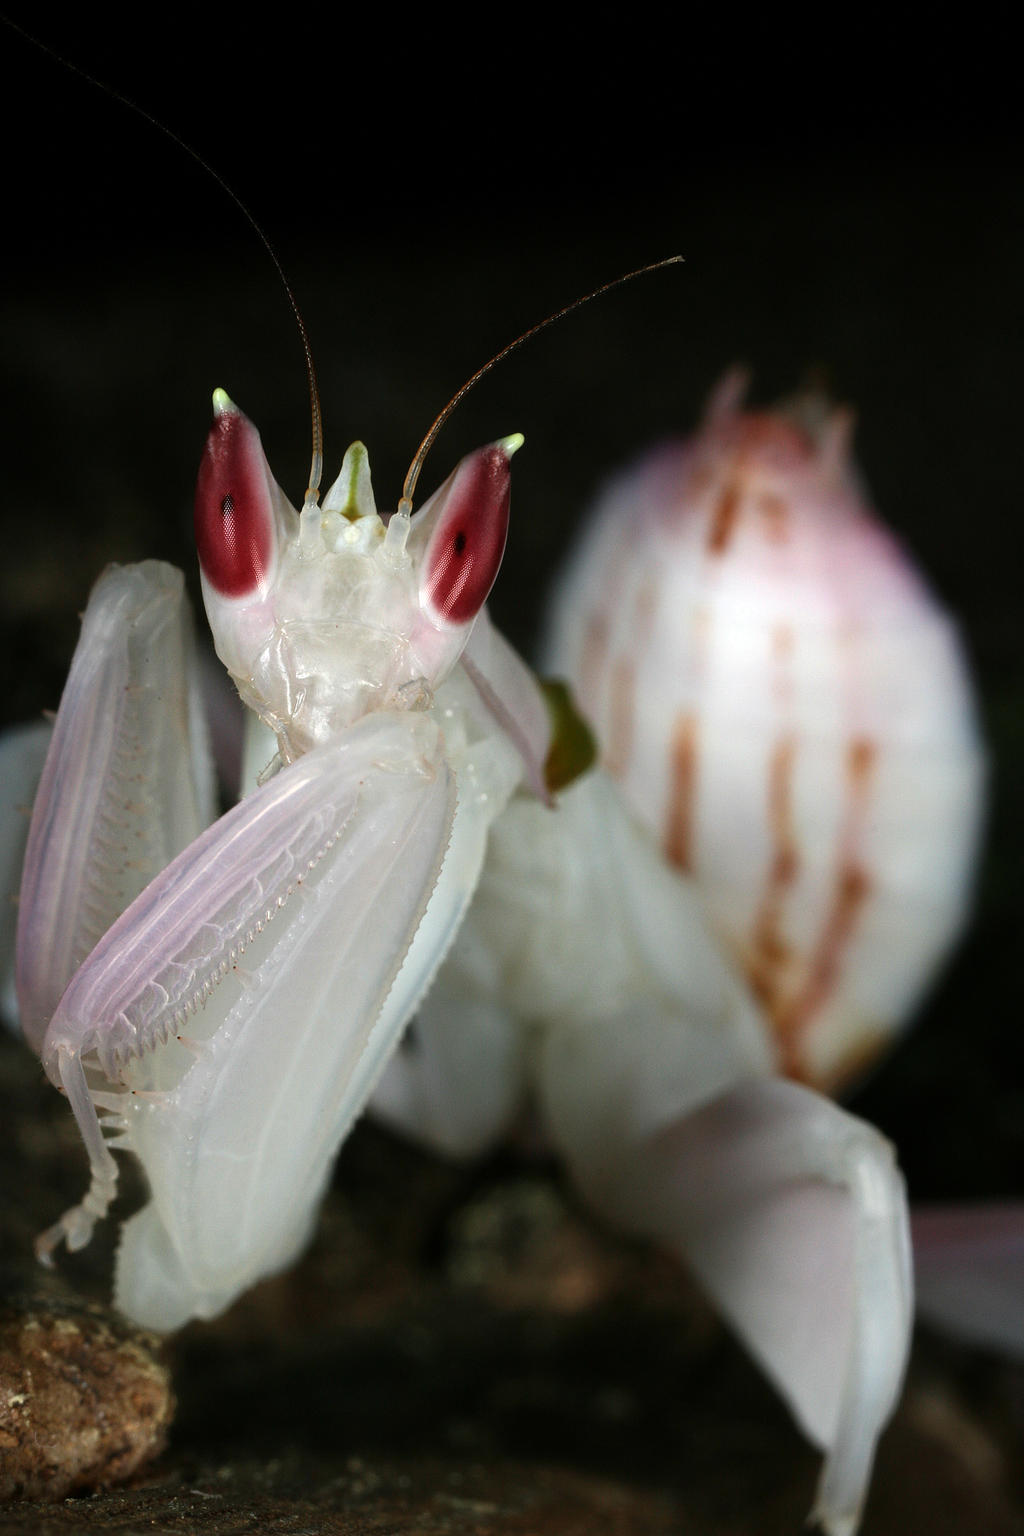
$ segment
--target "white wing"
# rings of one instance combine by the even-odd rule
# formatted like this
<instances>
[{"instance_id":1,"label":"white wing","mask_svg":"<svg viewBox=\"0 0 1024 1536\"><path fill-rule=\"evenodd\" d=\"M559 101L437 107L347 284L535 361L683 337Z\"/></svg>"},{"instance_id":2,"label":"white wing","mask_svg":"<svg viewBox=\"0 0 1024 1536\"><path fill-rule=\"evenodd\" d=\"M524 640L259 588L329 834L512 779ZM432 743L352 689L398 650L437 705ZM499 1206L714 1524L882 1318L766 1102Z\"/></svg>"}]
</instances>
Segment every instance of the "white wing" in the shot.
<instances>
[{"instance_id":1,"label":"white wing","mask_svg":"<svg viewBox=\"0 0 1024 1536\"><path fill-rule=\"evenodd\" d=\"M64 1079L76 1031L87 1051L97 1016L142 1030L172 1031L166 1045L126 1061L111 1037L92 1036L111 1077L119 1067L130 1090L108 1102L150 1179L152 1201L127 1225L119 1258L115 1297L129 1315L153 1327L173 1328L192 1315L209 1316L223 1309L244 1288L289 1262L306 1239L338 1144L367 1095L425 981L413 977L397 986L446 857L455 810L455 784L436 725L426 716L377 714L301 759L239 805L191 847L129 908L75 976L47 1035L46 1060ZM435 925L467 900L453 877Z\"/></svg>"},{"instance_id":2,"label":"white wing","mask_svg":"<svg viewBox=\"0 0 1024 1536\"><path fill-rule=\"evenodd\" d=\"M214 817L212 769L199 698L191 622L181 571L162 562L149 561L129 567L110 566L93 587L36 797L26 851L18 918L17 985L23 1032L37 1051L59 1000L75 970L126 906Z\"/></svg>"}]
</instances>

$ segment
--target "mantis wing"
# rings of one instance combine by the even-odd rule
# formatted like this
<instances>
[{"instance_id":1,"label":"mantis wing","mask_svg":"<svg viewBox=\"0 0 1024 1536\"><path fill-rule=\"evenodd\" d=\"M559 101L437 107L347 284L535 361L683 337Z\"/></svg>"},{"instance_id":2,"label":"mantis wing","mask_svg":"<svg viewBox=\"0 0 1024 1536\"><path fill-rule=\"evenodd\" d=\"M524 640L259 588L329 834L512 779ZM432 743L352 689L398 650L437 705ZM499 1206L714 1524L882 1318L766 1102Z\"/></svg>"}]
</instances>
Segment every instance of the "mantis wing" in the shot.
<instances>
[{"instance_id":1,"label":"mantis wing","mask_svg":"<svg viewBox=\"0 0 1024 1536\"><path fill-rule=\"evenodd\" d=\"M337 1146L363 1103L436 963L437 933L459 920L478 870L453 834L456 786L438 727L425 715L379 713L310 753L248 797L186 849L127 909L75 974L47 1031L43 1064L67 1090L90 1151L94 1188L43 1243L51 1247L63 1232L78 1247L113 1193L113 1175L90 1100L111 1113L120 1141L139 1155L149 1180L152 1202L129 1223L119 1257L116 1296L124 1311L141 1322L163 1329L222 1310L244 1288L286 1264L304 1243ZM426 924L432 945L411 951L436 886L441 895ZM96 1091L93 1060L118 1092Z\"/></svg>"},{"instance_id":2,"label":"mantis wing","mask_svg":"<svg viewBox=\"0 0 1024 1536\"><path fill-rule=\"evenodd\" d=\"M191 620L181 572L164 562L147 561L137 565L107 568L92 591L37 792L28 838L19 905L16 975L22 1029L31 1046L40 1052L46 1028L72 975L120 913L214 817L213 775L197 682Z\"/></svg>"}]
</instances>

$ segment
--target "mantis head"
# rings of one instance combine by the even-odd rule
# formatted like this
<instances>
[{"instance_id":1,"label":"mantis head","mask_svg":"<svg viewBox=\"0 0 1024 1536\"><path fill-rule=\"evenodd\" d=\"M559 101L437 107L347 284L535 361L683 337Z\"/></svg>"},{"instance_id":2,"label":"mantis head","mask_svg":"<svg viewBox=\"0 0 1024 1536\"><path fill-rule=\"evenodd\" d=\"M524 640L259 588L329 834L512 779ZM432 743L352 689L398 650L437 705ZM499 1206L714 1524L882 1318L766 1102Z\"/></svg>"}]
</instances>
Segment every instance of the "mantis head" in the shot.
<instances>
[{"instance_id":1,"label":"mantis head","mask_svg":"<svg viewBox=\"0 0 1024 1536\"><path fill-rule=\"evenodd\" d=\"M385 520L376 511L365 447L355 442L346 453L340 476L319 506L312 493L297 513L273 478L256 429L220 389L196 484L195 525L205 603L217 651L246 702L276 734L285 763L375 710L425 707L459 658L500 567L508 527L511 456L523 440L516 434L469 454L415 516L406 504Z\"/></svg>"}]
</instances>

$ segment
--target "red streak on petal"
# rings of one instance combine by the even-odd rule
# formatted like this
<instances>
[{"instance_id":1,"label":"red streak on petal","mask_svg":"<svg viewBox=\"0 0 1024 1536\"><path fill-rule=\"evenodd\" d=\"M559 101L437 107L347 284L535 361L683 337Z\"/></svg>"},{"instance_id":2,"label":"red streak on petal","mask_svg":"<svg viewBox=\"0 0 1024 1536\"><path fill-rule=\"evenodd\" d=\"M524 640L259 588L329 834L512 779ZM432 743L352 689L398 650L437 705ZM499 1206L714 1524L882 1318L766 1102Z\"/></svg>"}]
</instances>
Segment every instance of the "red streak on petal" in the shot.
<instances>
[{"instance_id":1,"label":"red streak on petal","mask_svg":"<svg viewBox=\"0 0 1024 1536\"><path fill-rule=\"evenodd\" d=\"M879 749L869 738L854 737L846 749L847 807L840 840L833 893L802 987L786 1006L777 1009L774 1020L783 1054L783 1070L796 1080L811 1080L805 1056L805 1043L816 1019L841 981L843 965L873 883L861 860L861 848L872 780Z\"/></svg>"},{"instance_id":2,"label":"red streak on petal","mask_svg":"<svg viewBox=\"0 0 1024 1536\"><path fill-rule=\"evenodd\" d=\"M668 811L664 848L667 860L685 872L691 871L693 856L694 815L698 767L698 720L693 710L678 715L673 730L671 744L671 772Z\"/></svg>"}]
</instances>

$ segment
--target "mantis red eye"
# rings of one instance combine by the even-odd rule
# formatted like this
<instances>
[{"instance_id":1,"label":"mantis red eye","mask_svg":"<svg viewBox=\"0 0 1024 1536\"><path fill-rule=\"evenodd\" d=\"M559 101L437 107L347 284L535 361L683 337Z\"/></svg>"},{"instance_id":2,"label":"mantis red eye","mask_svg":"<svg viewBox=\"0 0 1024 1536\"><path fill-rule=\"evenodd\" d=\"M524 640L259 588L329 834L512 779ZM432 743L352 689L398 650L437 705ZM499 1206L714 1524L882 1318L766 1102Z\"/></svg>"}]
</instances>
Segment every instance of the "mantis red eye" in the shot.
<instances>
[{"instance_id":1,"label":"mantis red eye","mask_svg":"<svg viewBox=\"0 0 1024 1536\"><path fill-rule=\"evenodd\" d=\"M465 458L440 494L438 515L425 552L421 582L421 601L436 623L455 626L469 623L481 609L491 589L502 560L508 528L510 495L510 457L523 439L510 436Z\"/></svg>"},{"instance_id":2,"label":"mantis red eye","mask_svg":"<svg viewBox=\"0 0 1024 1536\"><path fill-rule=\"evenodd\" d=\"M214 395L215 418L207 438L199 470L194 509L195 535L201 567L208 581L223 596L237 598L251 595L267 582L273 558L275 534L270 475L257 430L220 389Z\"/></svg>"}]
</instances>

